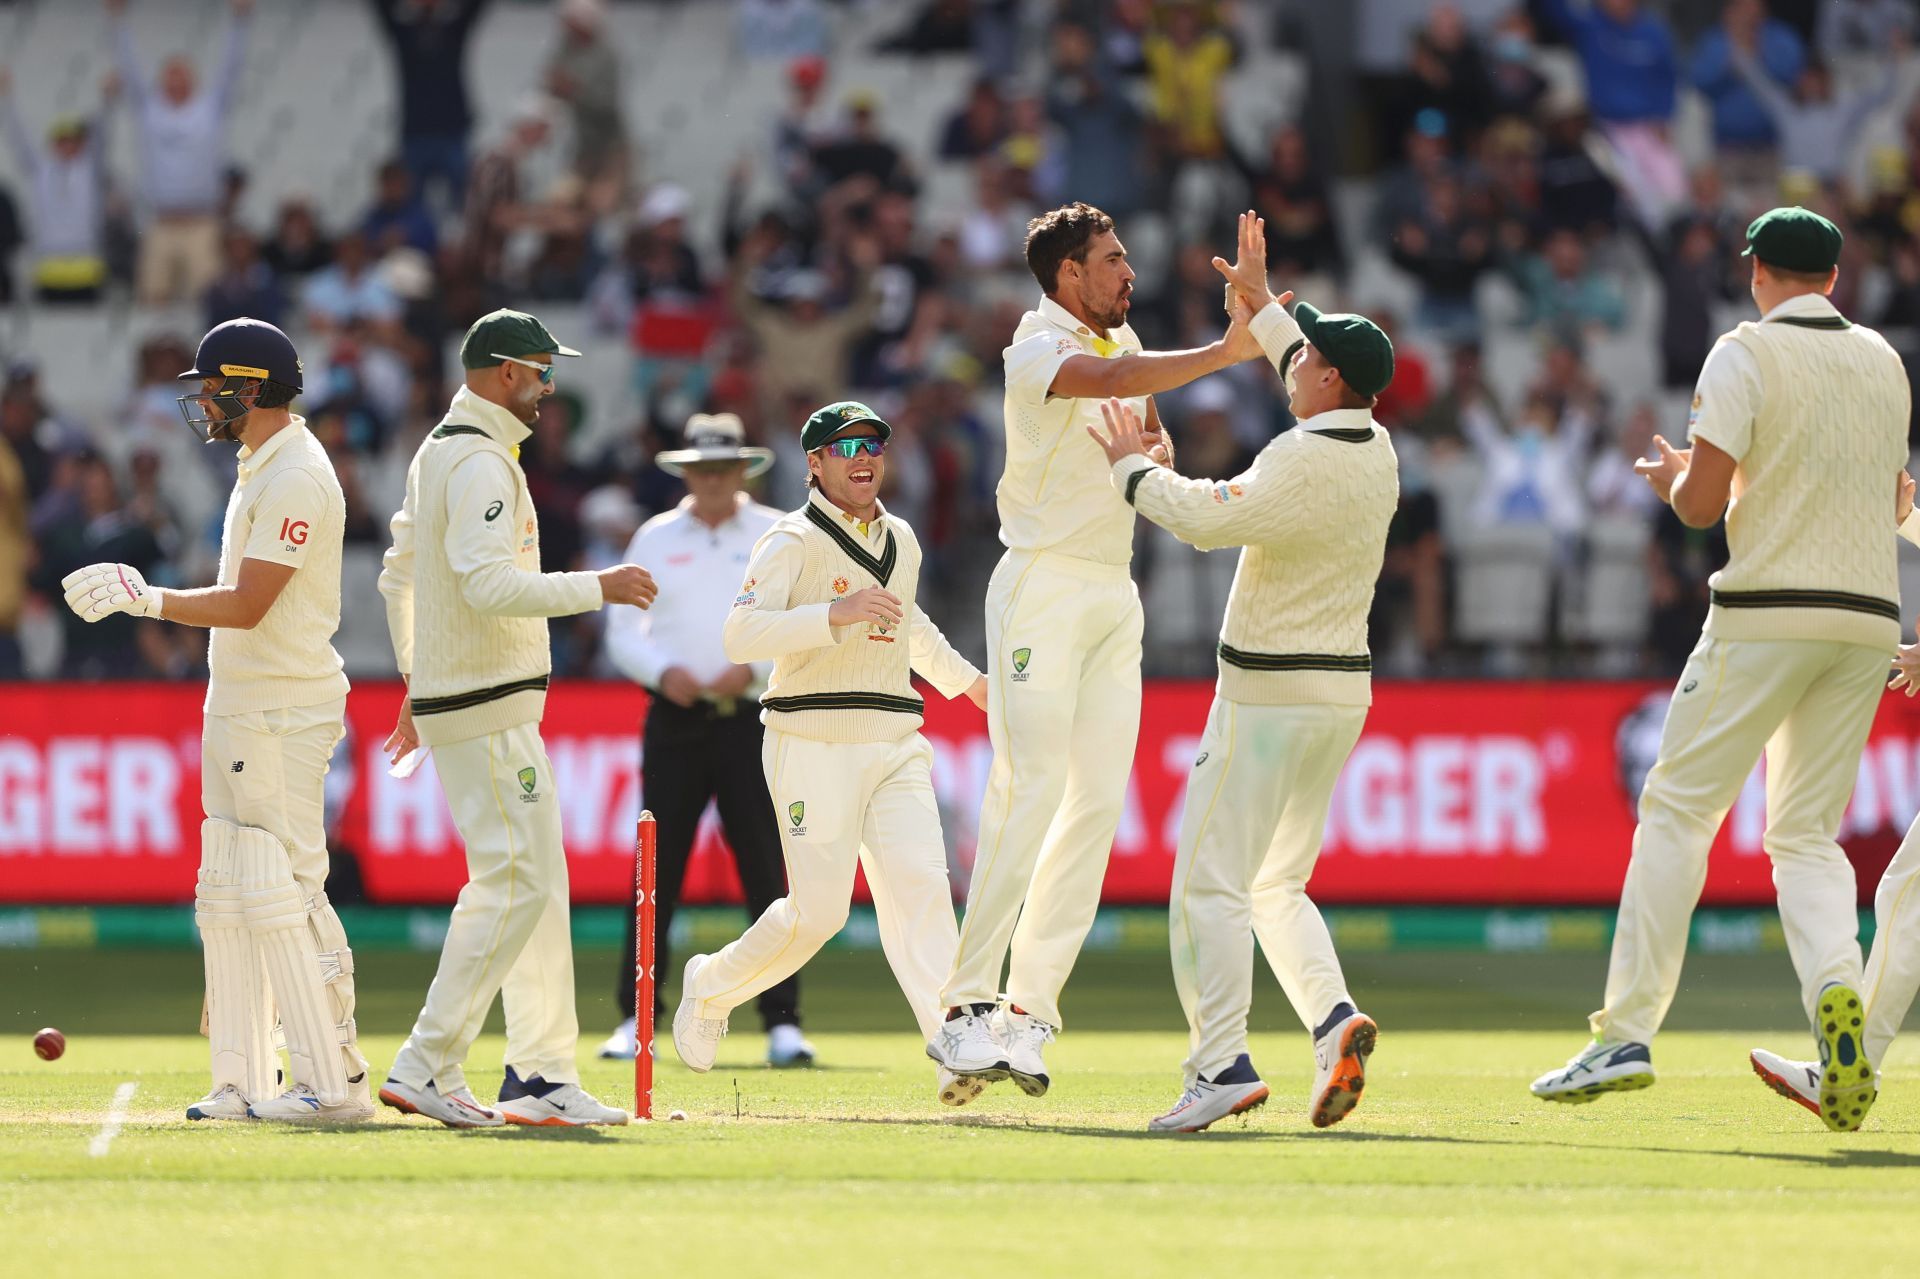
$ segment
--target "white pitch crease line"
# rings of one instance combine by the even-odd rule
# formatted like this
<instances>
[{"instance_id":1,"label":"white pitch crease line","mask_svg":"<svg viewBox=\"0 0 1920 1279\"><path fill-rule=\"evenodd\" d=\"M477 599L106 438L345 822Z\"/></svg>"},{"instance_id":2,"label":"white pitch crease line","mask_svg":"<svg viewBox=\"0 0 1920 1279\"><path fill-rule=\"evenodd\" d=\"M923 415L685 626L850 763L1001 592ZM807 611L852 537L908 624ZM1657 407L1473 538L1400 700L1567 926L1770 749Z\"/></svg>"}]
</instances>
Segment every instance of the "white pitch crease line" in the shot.
<instances>
[{"instance_id":1,"label":"white pitch crease line","mask_svg":"<svg viewBox=\"0 0 1920 1279\"><path fill-rule=\"evenodd\" d=\"M131 1101L137 1091L137 1082L129 1081L121 1084L116 1088L107 1116L100 1130L91 1140L88 1150L89 1156L97 1158L107 1155L114 1139L119 1133L125 1121Z\"/></svg>"}]
</instances>

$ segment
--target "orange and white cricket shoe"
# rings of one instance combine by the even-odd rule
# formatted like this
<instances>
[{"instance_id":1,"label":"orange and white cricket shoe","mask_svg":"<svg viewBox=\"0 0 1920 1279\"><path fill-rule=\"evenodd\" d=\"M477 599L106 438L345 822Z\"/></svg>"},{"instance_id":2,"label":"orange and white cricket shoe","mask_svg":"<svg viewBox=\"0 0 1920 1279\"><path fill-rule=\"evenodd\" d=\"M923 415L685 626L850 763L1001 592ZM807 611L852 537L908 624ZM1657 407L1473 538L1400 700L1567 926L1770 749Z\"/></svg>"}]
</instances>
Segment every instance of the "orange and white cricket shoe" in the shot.
<instances>
[{"instance_id":1,"label":"orange and white cricket shoe","mask_svg":"<svg viewBox=\"0 0 1920 1279\"><path fill-rule=\"evenodd\" d=\"M629 1123L630 1117L626 1111L604 1105L576 1083L552 1084L536 1074L523 1081L512 1066L508 1066L495 1108L506 1122L513 1125L559 1127L594 1126L621 1126Z\"/></svg>"},{"instance_id":2,"label":"orange and white cricket shoe","mask_svg":"<svg viewBox=\"0 0 1920 1279\"><path fill-rule=\"evenodd\" d=\"M480 1103L465 1085L442 1094L432 1080L417 1088L389 1076L377 1094L381 1103L405 1113L431 1118L451 1128L481 1128L502 1126L505 1120L498 1112Z\"/></svg>"},{"instance_id":3,"label":"orange and white cricket shoe","mask_svg":"<svg viewBox=\"0 0 1920 1279\"><path fill-rule=\"evenodd\" d=\"M1216 1073L1213 1079L1199 1077L1189 1084L1173 1108L1148 1122L1149 1131L1161 1133L1196 1133L1231 1115L1247 1113L1265 1103L1271 1093L1251 1064L1249 1054L1242 1053L1229 1067Z\"/></svg>"},{"instance_id":4,"label":"orange and white cricket shoe","mask_svg":"<svg viewBox=\"0 0 1920 1279\"><path fill-rule=\"evenodd\" d=\"M1750 1062L1756 1075L1775 1093L1801 1106L1816 1116L1823 1118L1820 1101L1820 1071L1818 1063L1795 1061L1763 1049L1755 1049L1750 1052Z\"/></svg>"},{"instance_id":5,"label":"orange and white cricket shoe","mask_svg":"<svg viewBox=\"0 0 1920 1279\"><path fill-rule=\"evenodd\" d=\"M1375 1021L1344 1004L1346 1014L1317 1037L1314 1045L1316 1072L1310 1107L1311 1122L1317 1128L1326 1128L1338 1123L1358 1104L1365 1086L1365 1068L1376 1043L1378 1031Z\"/></svg>"}]
</instances>

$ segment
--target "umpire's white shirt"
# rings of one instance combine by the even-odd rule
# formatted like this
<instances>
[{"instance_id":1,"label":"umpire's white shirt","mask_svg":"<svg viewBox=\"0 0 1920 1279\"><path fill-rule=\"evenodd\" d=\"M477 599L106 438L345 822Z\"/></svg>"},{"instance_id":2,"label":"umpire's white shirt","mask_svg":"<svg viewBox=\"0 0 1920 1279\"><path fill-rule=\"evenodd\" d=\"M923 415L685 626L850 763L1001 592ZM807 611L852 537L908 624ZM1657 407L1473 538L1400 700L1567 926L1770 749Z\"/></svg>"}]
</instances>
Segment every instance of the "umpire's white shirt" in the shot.
<instances>
[{"instance_id":1,"label":"umpire's white shirt","mask_svg":"<svg viewBox=\"0 0 1920 1279\"><path fill-rule=\"evenodd\" d=\"M223 587L237 584L242 559L255 559L296 568L293 576L257 626L250 629L214 628L210 633L208 658L210 675L204 711L219 716L323 705L345 696L348 688L342 660L330 643L340 621L344 498L326 450L298 416L258 448L239 452L238 476L225 513L218 581Z\"/></svg>"},{"instance_id":2,"label":"umpire's white shirt","mask_svg":"<svg viewBox=\"0 0 1920 1279\"><path fill-rule=\"evenodd\" d=\"M691 497L647 522L637 531L625 553L625 562L647 565L660 591L651 609L610 609L607 626L608 656L617 669L643 686L656 690L666 669L683 667L704 687L720 677L732 664L724 651L722 631L757 541L782 515L740 494L733 516L715 528L693 514ZM755 679L743 697L755 697L763 690L772 662L754 663Z\"/></svg>"}]
</instances>

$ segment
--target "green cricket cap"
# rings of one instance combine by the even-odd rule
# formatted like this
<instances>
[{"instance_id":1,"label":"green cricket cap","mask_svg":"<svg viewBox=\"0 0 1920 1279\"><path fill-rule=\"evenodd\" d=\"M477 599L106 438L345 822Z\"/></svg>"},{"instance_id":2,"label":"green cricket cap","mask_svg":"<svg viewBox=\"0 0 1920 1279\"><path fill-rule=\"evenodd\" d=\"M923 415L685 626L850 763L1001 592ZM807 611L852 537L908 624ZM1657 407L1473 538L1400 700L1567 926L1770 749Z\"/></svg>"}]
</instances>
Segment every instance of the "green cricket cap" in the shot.
<instances>
[{"instance_id":1,"label":"green cricket cap","mask_svg":"<svg viewBox=\"0 0 1920 1279\"><path fill-rule=\"evenodd\" d=\"M1842 232L1827 217L1798 206L1774 208L1756 218L1747 229L1748 246L1742 253L1782 270L1805 274L1823 274L1832 270L1838 263L1843 242Z\"/></svg>"},{"instance_id":2,"label":"green cricket cap","mask_svg":"<svg viewBox=\"0 0 1920 1279\"><path fill-rule=\"evenodd\" d=\"M1294 317L1307 341L1313 345L1340 374L1349 387L1357 394L1368 397L1376 396L1391 383L1394 373L1394 354L1391 340L1377 324L1363 316L1349 313L1324 313L1303 301L1296 306Z\"/></svg>"},{"instance_id":3,"label":"green cricket cap","mask_svg":"<svg viewBox=\"0 0 1920 1279\"><path fill-rule=\"evenodd\" d=\"M558 343L541 321L529 314L509 309L500 309L483 316L470 327L463 340L460 354L463 367L473 369L492 367L501 363L500 356L527 359L540 354L577 357L581 352Z\"/></svg>"},{"instance_id":4,"label":"green cricket cap","mask_svg":"<svg viewBox=\"0 0 1920 1279\"><path fill-rule=\"evenodd\" d=\"M877 429L879 438L883 440L890 438L892 427L867 405L856 401L841 401L824 406L811 414L802 428L801 439L803 450L810 452L823 446L840 431L853 424L864 422L872 423Z\"/></svg>"}]
</instances>

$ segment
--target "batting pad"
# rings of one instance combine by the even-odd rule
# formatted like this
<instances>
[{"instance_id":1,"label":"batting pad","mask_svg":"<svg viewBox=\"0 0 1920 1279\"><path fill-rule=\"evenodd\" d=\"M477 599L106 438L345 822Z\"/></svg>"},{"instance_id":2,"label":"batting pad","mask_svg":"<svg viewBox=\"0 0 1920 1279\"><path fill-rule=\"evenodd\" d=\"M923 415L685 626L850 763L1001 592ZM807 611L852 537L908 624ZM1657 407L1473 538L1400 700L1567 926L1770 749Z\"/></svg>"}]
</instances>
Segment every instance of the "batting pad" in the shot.
<instances>
[{"instance_id":1,"label":"batting pad","mask_svg":"<svg viewBox=\"0 0 1920 1279\"><path fill-rule=\"evenodd\" d=\"M323 1106L339 1105L347 1099L347 1074L319 954L308 918L305 898L294 879L288 853L279 839L258 827L236 827L235 844L242 869L245 921L266 971L287 1043L293 1082L309 1085Z\"/></svg>"},{"instance_id":2,"label":"batting pad","mask_svg":"<svg viewBox=\"0 0 1920 1279\"><path fill-rule=\"evenodd\" d=\"M273 1016L269 989L246 919L236 845L240 828L218 819L206 819L202 827L202 851L195 905L195 919L202 939L207 1001L207 1025L214 1087L235 1084L250 1102L277 1095L278 1057L273 1045Z\"/></svg>"},{"instance_id":3,"label":"batting pad","mask_svg":"<svg viewBox=\"0 0 1920 1279\"><path fill-rule=\"evenodd\" d=\"M353 956L343 925L325 893L320 892L306 902L307 913L320 961L322 980L330 994L331 1007L345 1068L350 1079L365 1074L367 1063L357 1048L357 1028L354 1018L356 1003Z\"/></svg>"}]
</instances>

